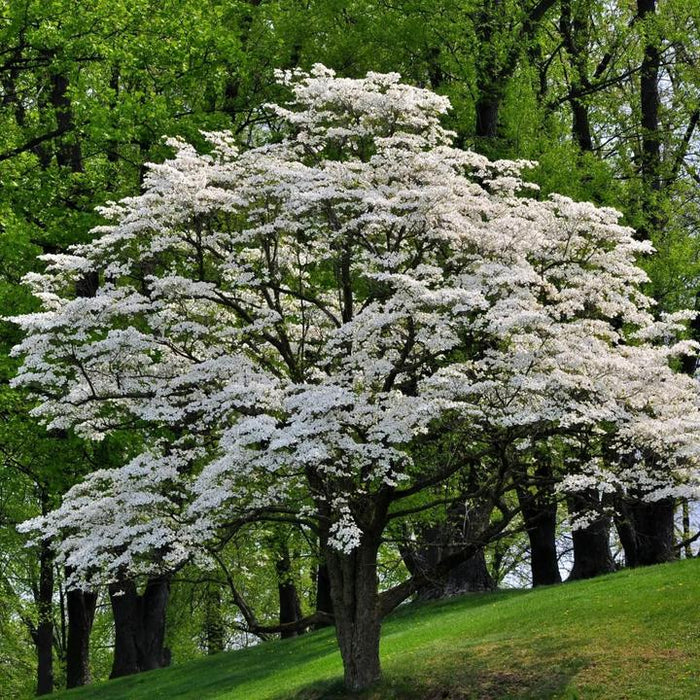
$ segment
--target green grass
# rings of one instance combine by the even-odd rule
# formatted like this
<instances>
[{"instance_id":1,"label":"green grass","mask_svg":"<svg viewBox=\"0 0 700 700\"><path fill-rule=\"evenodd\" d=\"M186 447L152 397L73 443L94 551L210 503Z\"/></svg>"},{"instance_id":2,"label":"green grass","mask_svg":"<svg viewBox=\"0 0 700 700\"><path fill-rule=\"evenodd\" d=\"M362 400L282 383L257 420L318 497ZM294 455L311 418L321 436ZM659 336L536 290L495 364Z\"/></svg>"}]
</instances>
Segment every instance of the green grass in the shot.
<instances>
[{"instance_id":1,"label":"green grass","mask_svg":"<svg viewBox=\"0 0 700 700\"><path fill-rule=\"evenodd\" d=\"M375 700L390 698L453 698L481 700L524 698L690 700L700 699L700 559L637 570L625 571L597 579L530 591L512 591L474 595L448 601L403 607L384 623L381 650L384 678L380 686L359 697ZM82 698L148 700L167 698L221 699L294 698L306 700L346 697L342 690L341 665L332 630L325 630L296 639L270 642L251 649L227 653L166 669L121 679L60 695L68 699Z\"/></svg>"}]
</instances>

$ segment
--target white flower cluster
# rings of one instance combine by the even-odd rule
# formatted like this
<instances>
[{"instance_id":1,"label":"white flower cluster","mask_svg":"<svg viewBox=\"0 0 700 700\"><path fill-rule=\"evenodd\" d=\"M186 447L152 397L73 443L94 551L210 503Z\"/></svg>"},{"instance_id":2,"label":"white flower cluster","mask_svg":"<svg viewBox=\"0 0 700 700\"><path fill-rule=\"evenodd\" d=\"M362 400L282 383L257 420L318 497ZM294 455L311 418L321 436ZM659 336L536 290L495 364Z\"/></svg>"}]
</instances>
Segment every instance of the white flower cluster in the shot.
<instances>
[{"instance_id":1,"label":"white flower cluster","mask_svg":"<svg viewBox=\"0 0 700 700\"><path fill-rule=\"evenodd\" d=\"M521 176L527 162L495 162L453 147L438 118L449 108L446 98L400 83L397 75L368 74L363 80L341 79L320 65L311 71L280 74L293 93L291 104L270 107L287 131L284 140L238 152L229 133L206 134L214 151L203 156L181 140L170 140L175 157L150 168L143 193L104 208L109 224L95 228L93 240L66 255L46 257L46 273L27 278L45 310L14 319L27 334L15 351L25 362L14 384L31 389L39 400L35 413L47 423L95 439L117 430L133 430L144 452L122 470L96 473L67 494L60 510L25 527L59 538L66 562L77 570L107 573L177 563L221 525L272 508L329 510L332 545L349 552L361 540L364 515L378 496L408 487L436 465L415 461L416 448L449 427L463 443L487 443L495 433L522 441L559 432L602 431L618 440L621 454L641 448L675 483L697 477L699 420L696 380L673 373L668 362L675 352L696 352L694 344L673 345L684 318L654 319L652 302L638 287L646 278L634 257L650 249L619 224L617 212L557 196L543 201L529 197ZM88 272L100 275L95 297L75 298L74 282ZM603 479L591 471L588 486Z\"/></svg>"}]
</instances>

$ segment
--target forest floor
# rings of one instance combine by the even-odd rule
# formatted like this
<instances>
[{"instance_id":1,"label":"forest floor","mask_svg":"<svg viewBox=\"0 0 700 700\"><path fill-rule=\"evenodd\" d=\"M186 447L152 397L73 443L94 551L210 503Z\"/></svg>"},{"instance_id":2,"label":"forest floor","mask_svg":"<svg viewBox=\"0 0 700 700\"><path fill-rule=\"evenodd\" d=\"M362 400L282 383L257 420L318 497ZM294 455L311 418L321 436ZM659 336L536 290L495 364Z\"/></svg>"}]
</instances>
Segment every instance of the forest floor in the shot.
<instances>
[{"instance_id":1,"label":"forest floor","mask_svg":"<svg viewBox=\"0 0 700 700\"><path fill-rule=\"evenodd\" d=\"M378 688L359 696L365 700L408 699L513 700L517 698L692 700L700 699L700 558L638 570L627 570L593 580L531 590L474 594L442 602L401 606L383 625L381 652L384 680ZM61 694L62 699L149 700L176 698L250 700L258 698L312 700L349 697L342 692L342 667L332 629L327 629L290 640L272 641L261 645Z\"/></svg>"}]
</instances>

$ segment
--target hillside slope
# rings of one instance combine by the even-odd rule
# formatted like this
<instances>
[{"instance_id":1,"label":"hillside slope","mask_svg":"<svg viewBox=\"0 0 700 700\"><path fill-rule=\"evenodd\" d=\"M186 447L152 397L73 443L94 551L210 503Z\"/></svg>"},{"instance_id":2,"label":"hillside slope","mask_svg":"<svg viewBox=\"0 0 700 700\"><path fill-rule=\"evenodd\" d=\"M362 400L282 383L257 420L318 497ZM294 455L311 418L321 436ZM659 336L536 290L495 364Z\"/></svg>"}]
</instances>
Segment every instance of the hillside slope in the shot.
<instances>
[{"instance_id":1,"label":"hillside slope","mask_svg":"<svg viewBox=\"0 0 700 700\"><path fill-rule=\"evenodd\" d=\"M445 602L405 606L384 624L381 650L385 681L365 698L472 698L480 700L503 698L592 698L667 700L700 698L700 560L692 560L640 570L625 571L597 579L531 591L512 591L468 596ZM161 698L231 699L294 698L342 698L341 665L332 630L325 630L296 639L270 642L251 649L222 654L201 660L62 694L66 700L83 698L149 700Z\"/></svg>"}]
</instances>

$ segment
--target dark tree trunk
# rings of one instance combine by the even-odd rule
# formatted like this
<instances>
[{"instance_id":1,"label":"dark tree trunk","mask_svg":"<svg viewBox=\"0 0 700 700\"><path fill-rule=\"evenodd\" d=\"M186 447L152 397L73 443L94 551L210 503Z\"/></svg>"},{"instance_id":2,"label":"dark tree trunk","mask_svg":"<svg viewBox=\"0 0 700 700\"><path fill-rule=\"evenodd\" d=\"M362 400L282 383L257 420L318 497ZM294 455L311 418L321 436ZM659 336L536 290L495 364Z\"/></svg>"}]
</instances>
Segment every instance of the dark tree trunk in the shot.
<instances>
[{"instance_id":1,"label":"dark tree trunk","mask_svg":"<svg viewBox=\"0 0 700 700\"><path fill-rule=\"evenodd\" d=\"M445 76L441 64L441 56L442 50L440 46L432 46L427 49L426 56L427 71L428 73L430 84L430 88L434 91L440 88L445 81Z\"/></svg>"},{"instance_id":2,"label":"dark tree trunk","mask_svg":"<svg viewBox=\"0 0 700 700\"><path fill-rule=\"evenodd\" d=\"M478 552L461 564L450 570L447 576L446 585L447 591L459 591L463 593L491 591L495 590L496 585L492 577L487 568L484 550L480 549Z\"/></svg>"},{"instance_id":3,"label":"dark tree trunk","mask_svg":"<svg viewBox=\"0 0 700 700\"><path fill-rule=\"evenodd\" d=\"M138 602L139 598L134 581L126 581L109 585L109 595L114 619L115 635L113 664L110 676L112 678L134 674L140 671L137 648L137 638L139 625Z\"/></svg>"},{"instance_id":4,"label":"dark tree trunk","mask_svg":"<svg viewBox=\"0 0 700 700\"><path fill-rule=\"evenodd\" d=\"M530 545L530 557L532 580L533 587L561 583L561 576L558 565L558 556L556 546L557 502L543 504L539 507L532 503L526 503L527 499L521 498L520 503Z\"/></svg>"},{"instance_id":5,"label":"dark tree trunk","mask_svg":"<svg viewBox=\"0 0 700 700\"><path fill-rule=\"evenodd\" d=\"M316 575L316 611L328 613L329 615L333 615L333 606L330 585L330 580L327 566L325 560L318 565Z\"/></svg>"},{"instance_id":6,"label":"dark tree trunk","mask_svg":"<svg viewBox=\"0 0 700 700\"><path fill-rule=\"evenodd\" d=\"M661 54L654 28L650 32L645 29L643 33L646 39L640 74L640 102L642 137L642 176L646 184L655 190L660 189L660 153L661 147L659 127L659 114L660 100L658 87L659 71L661 63ZM637 0L637 9L640 20L647 20L656 14L656 0Z\"/></svg>"},{"instance_id":7,"label":"dark tree trunk","mask_svg":"<svg viewBox=\"0 0 700 700\"><path fill-rule=\"evenodd\" d=\"M619 539L623 549L625 560L625 566L631 568L638 566L638 558L635 531L633 517L629 506L625 502L621 501L616 504L616 514L614 520Z\"/></svg>"},{"instance_id":8,"label":"dark tree trunk","mask_svg":"<svg viewBox=\"0 0 700 700\"><path fill-rule=\"evenodd\" d=\"M640 166L641 176L644 191L641 206L643 217L643 223L637 227L637 236L642 239L650 239L654 233L660 233L665 225L658 194L662 190L661 163L661 135L659 125L659 115L660 101L658 81L661 64L661 52L659 38L654 28L648 29L643 26L644 48L643 58L640 68L640 88L641 144ZM640 20L651 20L656 13L656 0L637 0L637 12Z\"/></svg>"},{"instance_id":9,"label":"dark tree trunk","mask_svg":"<svg viewBox=\"0 0 700 700\"><path fill-rule=\"evenodd\" d=\"M149 579L143 592L140 596L133 581L126 581L110 585L109 590L115 625L115 650L111 678L117 677L168 666L170 662L170 652L164 645L166 611L170 587L170 581L168 577Z\"/></svg>"},{"instance_id":10,"label":"dark tree trunk","mask_svg":"<svg viewBox=\"0 0 700 700\"><path fill-rule=\"evenodd\" d=\"M572 64L571 81L569 95L569 101L572 112L572 136L582 152L589 152L593 150L593 142L588 107L579 97L591 85L587 71L590 37L590 30L588 16L589 8L581 3L577 3L572 7L572 0L562 0L559 27L565 49Z\"/></svg>"},{"instance_id":11,"label":"dark tree trunk","mask_svg":"<svg viewBox=\"0 0 700 700\"><path fill-rule=\"evenodd\" d=\"M318 554L319 562L316 574L316 612L321 612L326 613L331 616L333 615L333 603L331 593L331 587L326 558L326 554L328 534L322 526L319 533L318 545L319 549ZM329 626L330 622L323 622L315 624L315 629Z\"/></svg>"},{"instance_id":12,"label":"dark tree trunk","mask_svg":"<svg viewBox=\"0 0 700 700\"><path fill-rule=\"evenodd\" d=\"M675 505L673 499L665 499L653 502L640 502L633 505L631 509L634 525L636 552L636 565L644 566L668 562L676 559L676 554L673 546Z\"/></svg>"},{"instance_id":13,"label":"dark tree trunk","mask_svg":"<svg viewBox=\"0 0 700 700\"><path fill-rule=\"evenodd\" d=\"M693 557L691 540L690 519L690 513L689 502L687 498L682 499L682 522L683 542L682 547L685 559L689 559Z\"/></svg>"},{"instance_id":14,"label":"dark tree trunk","mask_svg":"<svg viewBox=\"0 0 700 700\"><path fill-rule=\"evenodd\" d=\"M647 566L672 561L677 557L673 541L675 504L672 498L653 502L645 502L640 499L623 501L617 507L619 514L616 518L616 526L625 556L625 563L627 567Z\"/></svg>"},{"instance_id":15,"label":"dark tree trunk","mask_svg":"<svg viewBox=\"0 0 700 700\"><path fill-rule=\"evenodd\" d=\"M483 549L476 552L473 556L441 575L434 574L441 560L461 548L453 543L446 542L444 528L424 528L421 532L418 547L402 547L402 557L411 575L417 575L426 581L417 587L416 597L421 600L434 600L469 593L495 590L496 585L488 570Z\"/></svg>"},{"instance_id":16,"label":"dark tree trunk","mask_svg":"<svg viewBox=\"0 0 700 700\"><path fill-rule=\"evenodd\" d=\"M568 580L587 579L615 571L615 565L611 553L609 540L610 532L610 517L598 513L593 521L588 527L572 530L574 564ZM569 500L569 507L572 514L591 511L600 511L600 501L598 495L588 494L584 496L572 496Z\"/></svg>"},{"instance_id":17,"label":"dark tree trunk","mask_svg":"<svg viewBox=\"0 0 700 700\"><path fill-rule=\"evenodd\" d=\"M572 531L574 558L574 565L568 579L572 580L587 579L615 571L615 566L610 549L609 540L610 525L608 518L601 518L588 527Z\"/></svg>"},{"instance_id":18,"label":"dark tree trunk","mask_svg":"<svg viewBox=\"0 0 700 700\"><path fill-rule=\"evenodd\" d=\"M58 139L58 146L56 152L56 160L59 166L70 168L71 172L80 173L84 172L81 148L75 133L71 133L75 129L73 114L72 103L69 91L69 79L64 73L59 72L51 74L51 81L50 102L54 109L57 126L62 135Z\"/></svg>"},{"instance_id":19,"label":"dark tree trunk","mask_svg":"<svg viewBox=\"0 0 700 700\"><path fill-rule=\"evenodd\" d=\"M53 639L54 635L53 614L53 590L54 586L53 557L47 542L41 541L39 557L39 582L37 602L38 620L35 636L35 643L37 651L37 695L50 694L53 690L54 679L53 674Z\"/></svg>"},{"instance_id":20,"label":"dark tree trunk","mask_svg":"<svg viewBox=\"0 0 700 700\"><path fill-rule=\"evenodd\" d=\"M68 689L89 684L91 680L89 664L89 649L90 635L93 624L97 600L97 594L92 592L77 590L69 590L66 595L67 602L68 622L66 670L66 682Z\"/></svg>"},{"instance_id":21,"label":"dark tree trunk","mask_svg":"<svg viewBox=\"0 0 700 700\"><path fill-rule=\"evenodd\" d=\"M279 620L280 624L293 623L301 620L302 616L301 608L295 584L291 576L292 570L289 552L285 544L280 549L276 566L278 581L279 611ZM281 638L286 638L298 636L299 632L295 630L289 630L281 632Z\"/></svg>"},{"instance_id":22,"label":"dark tree trunk","mask_svg":"<svg viewBox=\"0 0 700 700\"><path fill-rule=\"evenodd\" d=\"M561 583L556 545L557 506L552 469L544 455L538 461L534 476L528 474L525 467L522 468L516 490L530 545L530 559L533 587ZM531 484L537 491L529 489Z\"/></svg>"},{"instance_id":23,"label":"dark tree trunk","mask_svg":"<svg viewBox=\"0 0 700 700\"><path fill-rule=\"evenodd\" d=\"M149 579L141 599L141 616L143 628L143 642L141 656L141 670L149 670L166 667L170 664L170 651L164 646L165 638L165 629L167 606L170 590L170 580L167 576L155 579Z\"/></svg>"},{"instance_id":24,"label":"dark tree trunk","mask_svg":"<svg viewBox=\"0 0 700 700\"><path fill-rule=\"evenodd\" d=\"M204 630L206 641L206 649L208 655L213 655L221 652L225 649L224 634L224 626L222 616L222 603L220 587L216 584L209 584L206 590L206 604Z\"/></svg>"},{"instance_id":25,"label":"dark tree trunk","mask_svg":"<svg viewBox=\"0 0 700 700\"><path fill-rule=\"evenodd\" d=\"M502 99L499 95L484 95L478 99L475 106L476 116L476 136L481 139L494 139L498 134L498 124L499 112Z\"/></svg>"},{"instance_id":26,"label":"dark tree trunk","mask_svg":"<svg viewBox=\"0 0 700 700\"><path fill-rule=\"evenodd\" d=\"M572 116L572 133L581 151L590 153L593 149L593 141L591 131L588 108L578 100L571 100Z\"/></svg>"},{"instance_id":27,"label":"dark tree trunk","mask_svg":"<svg viewBox=\"0 0 700 700\"><path fill-rule=\"evenodd\" d=\"M364 690L380 680L381 675L379 653L381 619L379 603L377 573L377 555L380 537L364 533L360 545L349 553L342 553L329 548L326 553L336 625L336 634L343 662L345 687L352 692Z\"/></svg>"},{"instance_id":28,"label":"dark tree trunk","mask_svg":"<svg viewBox=\"0 0 700 700\"><path fill-rule=\"evenodd\" d=\"M439 575L435 573L441 568L439 564L448 557L473 542L478 541L482 531L488 523L490 512L488 508L477 506L467 512L465 504L459 502L450 508L443 523L430 527L423 527L418 529L416 543L402 547L402 557L410 573L426 581L417 587L417 598L424 600L436 599L473 592L490 591L497 587L488 570L483 549L479 549L473 556Z\"/></svg>"},{"instance_id":29,"label":"dark tree trunk","mask_svg":"<svg viewBox=\"0 0 700 700\"><path fill-rule=\"evenodd\" d=\"M488 148L490 142L499 136L499 112L505 96L508 83L515 72L521 55L532 41L547 11L555 4L555 0L542 0L530 6L529 11L523 11L518 31L514 32L513 16L508 14L510 10L502 0L484 0L476 6L475 27L479 51L476 60L476 84L478 96L475 107L477 141Z\"/></svg>"}]
</instances>

